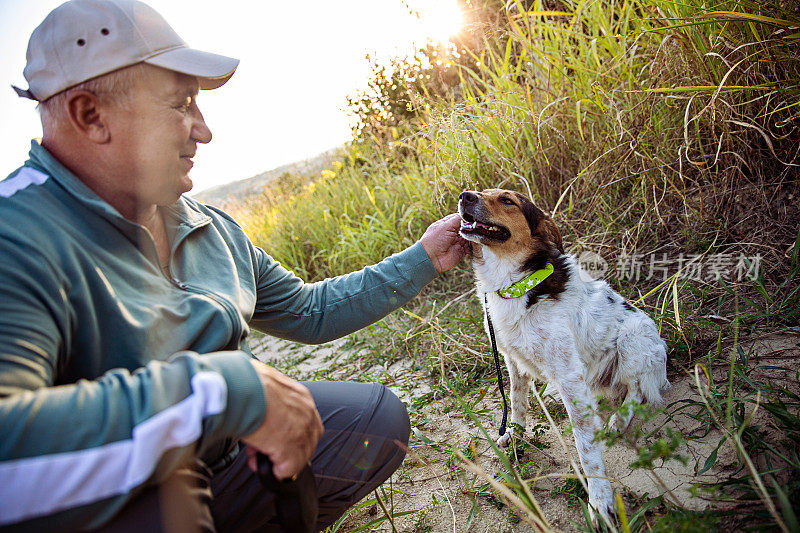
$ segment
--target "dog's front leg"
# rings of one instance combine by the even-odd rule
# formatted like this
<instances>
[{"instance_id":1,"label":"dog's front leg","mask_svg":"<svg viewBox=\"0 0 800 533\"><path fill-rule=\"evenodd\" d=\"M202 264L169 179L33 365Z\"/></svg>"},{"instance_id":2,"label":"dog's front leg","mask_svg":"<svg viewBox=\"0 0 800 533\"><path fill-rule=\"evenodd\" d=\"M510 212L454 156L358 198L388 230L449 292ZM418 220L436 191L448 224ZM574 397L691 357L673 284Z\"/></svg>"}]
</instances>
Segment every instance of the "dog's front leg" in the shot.
<instances>
[{"instance_id":1,"label":"dog's front leg","mask_svg":"<svg viewBox=\"0 0 800 533\"><path fill-rule=\"evenodd\" d=\"M602 455L604 446L601 442L594 442L594 433L602 427L602 422L596 411L596 401L589 388L580 374L570 374L566 376L560 376L554 380L560 393L572 424L575 441L581 465L588 484L589 502L596 512L606 518L610 518L610 513L614 513L613 500L613 493L610 482L605 477L604 463ZM597 522L596 516L592 513L593 522Z\"/></svg>"},{"instance_id":2,"label":"dog's front leg","mask_svg":"<svg viewBox=\"0 0 800 533\"><path fill-rule=\"evenodd\" d=\"M532 378L525 374L512 359L504 354L504 356L510 379L511 424L515 424L520 425L524 434L525 422L525 415L529 407L528 398ZM497 439L497 444L502 447L507 447L514 434L514 428L509 426L504 434Z\"/></svg>"}]
</instances>

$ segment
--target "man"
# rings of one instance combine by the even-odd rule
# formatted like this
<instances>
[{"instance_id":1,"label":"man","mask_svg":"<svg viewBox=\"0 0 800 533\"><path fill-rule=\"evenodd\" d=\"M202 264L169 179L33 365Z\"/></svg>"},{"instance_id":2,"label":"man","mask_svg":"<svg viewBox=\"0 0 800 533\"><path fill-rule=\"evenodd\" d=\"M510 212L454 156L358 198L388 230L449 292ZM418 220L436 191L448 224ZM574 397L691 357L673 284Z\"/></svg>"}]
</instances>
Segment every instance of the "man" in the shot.
<instances>
[{"instance_id":1,"label":"man","mask_svg":"<svg viewBox=\"0 0 800 533\"><path fill-rule=\"evenodd\" d=\"M436 275L453 267L467 251L454 214L432 224L416 245L362 271L306 285L248 240L239 226L227 214L181 195L193 186L188 175L198 143L208 143L212 136L195 102L199 90L223 86L239 61L190 49L154 10L135 0L72 0L54 10L30 37L25 72L30 88L16 92L40 102L44 138L33 142L29 161L0 184L0 528L18 531L71 530L277 530L275 496L262 488L254 470L256 451L270 457L276 479L292 478L311 460L319 498L318 530L334 522L345 510L389 477L403 459L409 431L406 409L392 393L378 384L316 382L300 384L249 356L248 327L306 343L326 342L372 323L409 300Z\"/></svg>"}]
</instances>

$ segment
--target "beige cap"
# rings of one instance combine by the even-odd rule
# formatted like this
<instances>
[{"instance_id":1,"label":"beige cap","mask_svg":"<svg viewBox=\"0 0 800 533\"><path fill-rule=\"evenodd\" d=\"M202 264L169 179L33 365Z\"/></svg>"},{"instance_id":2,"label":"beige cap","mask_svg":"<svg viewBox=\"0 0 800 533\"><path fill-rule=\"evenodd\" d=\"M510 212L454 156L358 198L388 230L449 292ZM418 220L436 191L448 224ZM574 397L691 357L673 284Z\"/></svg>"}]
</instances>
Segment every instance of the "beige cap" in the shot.
<instances>
[{"instance_id":1,"label":"beige cap","mask_svg":"<svg viewBox=\"0 0 800 533\"><path fill-rule=\"evenodd\" d=\"M53 10L33 32L28 45L24 75L29 84L28 91L12 86L20 96L42 101L68 88L90 79L139 62L143 62L199 78L200 89L212 89L222 86L233 74L240 61L232 58L191 49L156 11L138 0L70 0Z\"/></svg>"}]
</instances>

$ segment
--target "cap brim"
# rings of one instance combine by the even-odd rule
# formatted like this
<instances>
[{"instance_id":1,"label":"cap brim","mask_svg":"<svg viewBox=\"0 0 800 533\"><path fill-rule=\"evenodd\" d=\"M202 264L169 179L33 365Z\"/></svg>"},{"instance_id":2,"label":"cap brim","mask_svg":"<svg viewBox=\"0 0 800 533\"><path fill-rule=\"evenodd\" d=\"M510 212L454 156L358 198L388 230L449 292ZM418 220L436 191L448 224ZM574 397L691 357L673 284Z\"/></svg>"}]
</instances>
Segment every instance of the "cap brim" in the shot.
<instances>
[{"instance_id":1,"label":"cap brim","mask_svg":"<svg viewBox=\"0 0 800 533\"><path fill-rule=\"evenodd\" d=\"M215 89L225 84L235 71L239 63L238 59L187 48L177 48L149 58L143 62L199 78L200 88L204 90Z\"/></svg>"}]
</instances>

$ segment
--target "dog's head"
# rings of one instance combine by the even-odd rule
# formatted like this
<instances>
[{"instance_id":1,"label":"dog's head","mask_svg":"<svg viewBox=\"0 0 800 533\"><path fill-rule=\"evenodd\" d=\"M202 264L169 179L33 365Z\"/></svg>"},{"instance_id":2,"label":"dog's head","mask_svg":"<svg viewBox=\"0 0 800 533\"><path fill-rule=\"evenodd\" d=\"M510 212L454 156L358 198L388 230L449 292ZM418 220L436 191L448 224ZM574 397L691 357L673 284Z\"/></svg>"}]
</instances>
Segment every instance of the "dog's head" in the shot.
<instances>
[{"instance_id":1,"label":"dog's head","mask_svg":"<svg viewBox=\"0 0 800 533\"><path fill-rule=\"evenodd\" d=\"M488 189L481 192L473 191L465 191L459 195L459 213L462 217L461 236L467 240L488 247L498 256L516 256L523 252L527 255L536 254L548 255L555 250L563 254L562 236L552 219L521 194L512 191L499 189Z\"/></svg>"}]
</instances>

